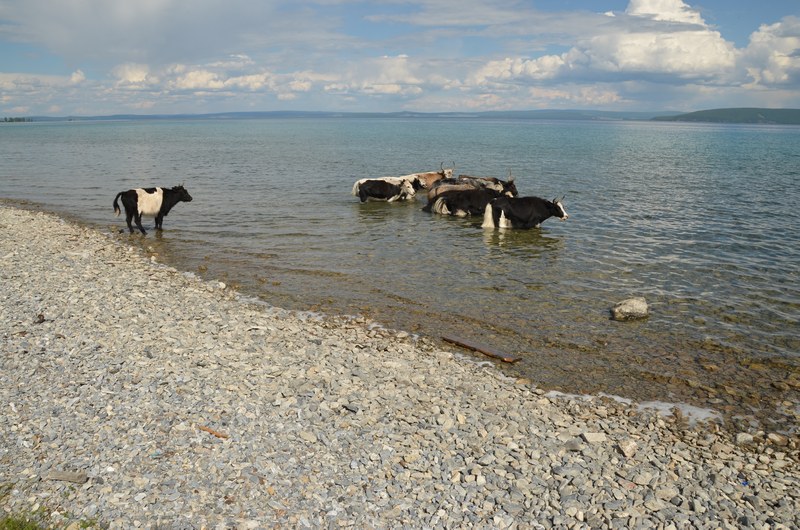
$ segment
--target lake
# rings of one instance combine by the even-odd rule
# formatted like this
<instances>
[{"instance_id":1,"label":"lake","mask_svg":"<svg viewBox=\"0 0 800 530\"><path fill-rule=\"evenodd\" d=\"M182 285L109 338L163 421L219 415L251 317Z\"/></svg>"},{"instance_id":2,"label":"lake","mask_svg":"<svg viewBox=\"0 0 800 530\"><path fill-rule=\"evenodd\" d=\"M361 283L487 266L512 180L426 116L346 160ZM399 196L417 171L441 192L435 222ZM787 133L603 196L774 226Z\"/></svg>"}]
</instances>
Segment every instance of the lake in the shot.
<instances>
[{"instance_id":1,"label":"lake","mask_svg":"<svg viewBox=\"0 0 800 530\"><path fill-rule=\"evenodd\" d=\"M540 387L574 393L605 393L643 401L656 400L711 408L725 416L727 425L796 432L800 405L800 127L607 121L496 120L461 118L355 118L346 117L239 120L153 120L0 124L0 197L27 202L101 228L157 254L161 261L208 278L217 278L279 307L335 314L362 315L383 325L438 339L443 333L490 345L524 360L500 367L511 375L527 377ZM350 192L355 179L438 170L443 163L461 174L515 178L520 194L563 199L569 220L548 219L538 230L483 230L480 218L453 218L423 213L424 198L400 203L360 203ZM123 216L115 219L111 204L117 192L140 186L172 186L184 183L195 201L175 206L158 234L147 219L148 236L128 235ZM651 306L650 319L634 322L612 322L609 311L616 301L643 295Z\"/></svg>"}]
</instances>

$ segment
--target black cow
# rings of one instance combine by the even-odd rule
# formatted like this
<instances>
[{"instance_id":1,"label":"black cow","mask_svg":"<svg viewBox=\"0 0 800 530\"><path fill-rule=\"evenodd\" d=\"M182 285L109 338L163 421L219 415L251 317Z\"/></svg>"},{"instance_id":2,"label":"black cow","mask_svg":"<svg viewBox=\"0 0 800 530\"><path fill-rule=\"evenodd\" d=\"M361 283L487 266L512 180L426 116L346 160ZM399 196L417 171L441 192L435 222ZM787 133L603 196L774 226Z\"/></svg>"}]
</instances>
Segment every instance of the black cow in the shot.
<instances>
[{"instance_id":1,"label":"black cow","mask_svg":"<svg viewBox=\"0 0 800 530\"><path fill-rule=\"evenodd\" d=\"M416 192L414 186L410 180L399 180L397 184L383 179L365 179L357 182L353 190L353 194L359 196L361 203L371 199L392 202L399 200L405 200L414 197Z\"/></svg>"},{"instance_id":2,"label":"black cow","mask_svg":"<svg viewBox=\"0 0 800 530\"><path fill-rule=\"evenodd\" d=\"M481 188L477 189L453 190L444 192L429 201L422 211L455 216L464 217L472 215L482 215L487 205L491 201L501 196L501 193L495 190L487 188Z\"/></svg>"},{"instance_id":3,"label":"black cow","mask_svg":"<svg viewBox=\"0 0 800 530\"><path fill-rule=\"evenodd\" d=\"M488 204L485 210L483 228L520 228L524 229L537 228L546 220L551 217L558 217L563 221L569 217L562 204L563 198L550 201L536 197L522 197L518 198L506 197L499 197Z\"/></svg>"},{"instance_id":4,"label":"black cow","mask_svg":"<svg viewBox=\"0 0 800 530\"><path fill-rule=\"evenodd\" d=\"M138 188L118 193L113 202L114 213L118 217L121 212L117 202L121 197L126 213L126 220L130 233L134 233L131 220L135 220L136 225L142 234L147 234L141 223L141 217L145 215L155 217L155 226L156 230L162 230L163 219L178 202L192 202L192 197L182 185L171 188Z\"/></svg>"}]
</instances>

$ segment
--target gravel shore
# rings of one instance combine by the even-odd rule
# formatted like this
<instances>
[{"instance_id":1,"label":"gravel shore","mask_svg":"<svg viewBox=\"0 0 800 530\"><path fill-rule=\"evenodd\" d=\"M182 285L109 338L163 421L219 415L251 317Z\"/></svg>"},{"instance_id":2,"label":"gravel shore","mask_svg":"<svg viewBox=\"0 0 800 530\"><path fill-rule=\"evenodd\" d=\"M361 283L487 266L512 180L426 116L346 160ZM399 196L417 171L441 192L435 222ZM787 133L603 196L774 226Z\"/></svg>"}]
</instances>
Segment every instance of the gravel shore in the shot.
<instances>
[{"instance_id":1,"label":"gravel shore","mask_svg":"<svg viewBox=\"0 0 800 530\"><path fill-rule=\"evenodd\" d=\"M800 471L797 439L774 433L729 433L712 424L690 427L678 416L665 417L605 398L552 397L525 380L509 379L493 366L442 349L430 341L354 319L309 315L282 310L240 296L220 282L208 282L154 262L116 237L47 215L0 205L0 506L6 513L34 514L47 524L74 529L89 524L117 528L800 528Z\"/></svg>"}]
</instances>

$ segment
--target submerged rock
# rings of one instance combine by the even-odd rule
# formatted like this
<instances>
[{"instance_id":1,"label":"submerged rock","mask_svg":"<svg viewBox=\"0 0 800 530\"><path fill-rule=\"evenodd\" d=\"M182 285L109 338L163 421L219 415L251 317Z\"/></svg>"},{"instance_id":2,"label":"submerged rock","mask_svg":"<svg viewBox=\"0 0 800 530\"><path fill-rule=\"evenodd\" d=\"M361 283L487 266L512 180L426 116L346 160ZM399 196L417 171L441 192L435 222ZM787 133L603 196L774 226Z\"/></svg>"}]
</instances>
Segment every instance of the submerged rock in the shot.
<instances>
[{"instance_id":1,"label":"submerged rock","mask_svg":"<svg viewBox=\"0 0 800 530\"><path fill-rule=\"evenodd\" d=\"M649 317L649 307L644 297L634 297L617 303L611 310L612 318L613 320L622 321L642 319Z\"/></svg>"}]
</instances>

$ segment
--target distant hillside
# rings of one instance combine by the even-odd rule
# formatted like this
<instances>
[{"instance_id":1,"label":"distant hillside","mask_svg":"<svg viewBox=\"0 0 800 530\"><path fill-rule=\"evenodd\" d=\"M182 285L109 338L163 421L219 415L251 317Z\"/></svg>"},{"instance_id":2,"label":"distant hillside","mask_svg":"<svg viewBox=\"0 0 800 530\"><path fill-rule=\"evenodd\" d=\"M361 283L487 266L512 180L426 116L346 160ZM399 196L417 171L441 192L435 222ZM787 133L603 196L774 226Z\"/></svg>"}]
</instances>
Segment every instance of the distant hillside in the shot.
<instances>
[{"instance_id":1,"label":"distant hillside","mask_svg":"<svg viewBox=\"0 0 800 530\"><path fill-rule=\"evenodd\" d=\"M389 118L412 119L470 118L475 119L537 120L649 120L657 117L674 116L675 112L640 112L577 110L529 110L525 111L454 112L414 112L408 111L383 113L377 112L289 111L237 112L198 114L146 115L123 114L99 116L71 116L63 117L35 116L25 121L114 121L151 120L196 120L257 119L314 118Z\"/></svg>"},{"instance_id":2,"label":"distant hillside","mask_svg":"<svg viewBox=\"0 0 800 530\"><path fill-rule=\"evenodd\" d=\"M721 123L764 124L800 125L800 109L740 108L706 110L671 116L657 116L651 119L659 121L704 122Z\"/></svg>"}]
</instances>

